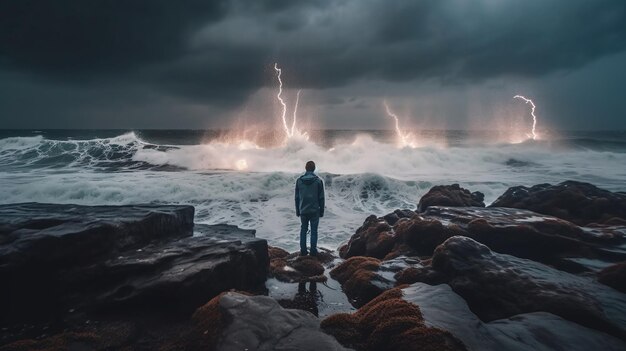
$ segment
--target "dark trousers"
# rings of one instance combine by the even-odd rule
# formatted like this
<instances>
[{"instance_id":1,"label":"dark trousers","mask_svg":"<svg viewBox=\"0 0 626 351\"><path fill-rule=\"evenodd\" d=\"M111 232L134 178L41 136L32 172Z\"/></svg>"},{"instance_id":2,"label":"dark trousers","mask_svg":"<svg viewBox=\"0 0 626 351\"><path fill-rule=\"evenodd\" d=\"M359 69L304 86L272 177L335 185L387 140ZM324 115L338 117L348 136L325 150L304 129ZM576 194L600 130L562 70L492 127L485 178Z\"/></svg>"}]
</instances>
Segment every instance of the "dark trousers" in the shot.
<instances>
[{"instance_id":1,"label":"dark trousers","mask_svg":"<svg viewBox=\"0 0 626 351\"><path fill-rule=\"evenodd\" d=\"M300 219L301 219L300 242L301 254L307 254L307 247L306 243L308 227L310 222L311 230L311 239L310 237L311 253L313 254L317 254L317 241L318 233L319 215L307 215L301 214Z\"/></svg>"}]
</instances>

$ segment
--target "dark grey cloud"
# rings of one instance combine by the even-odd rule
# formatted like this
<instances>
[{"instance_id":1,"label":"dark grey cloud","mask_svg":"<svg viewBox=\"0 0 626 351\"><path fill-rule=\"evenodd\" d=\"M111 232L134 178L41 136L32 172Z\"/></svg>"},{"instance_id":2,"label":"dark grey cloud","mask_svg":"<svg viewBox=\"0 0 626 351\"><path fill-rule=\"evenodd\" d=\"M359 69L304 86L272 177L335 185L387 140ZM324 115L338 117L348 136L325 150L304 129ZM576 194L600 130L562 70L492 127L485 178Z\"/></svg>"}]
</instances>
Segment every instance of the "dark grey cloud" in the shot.
<instances>
[{"instance_id":1,"label":"dark grey cloud","mask_svg":"<svg viewBox=\"0 0 626 351\"><path fill-rule=\"evenodd\" d=\"M275 84L272 62L279 62L290 86L326 90L367 81L398 83L435 81L441 84L471 84L508 77L535 79L579 69L604 57L623 52L626 47L626 2L619 0L523 0L426 0L416 1L384 0L324 0L312 1L267 0L259 1L230 0L210 1L198 0L60 1L15 0L0 2L0 71L12 73L50 88L68 85L97 91L103 84L102 100L111 92L156 96L186 103L205 104L227 110L239 105L260 88Z\"/></svg>"},{"instance_id":2,"label":"dark grey cloud","mask_svg":"<svg viewBox=\"0 0 626 351\"><path fill-rule=\"evenodd\" d=\"M221 18L225 12L225 3L220 1L187 0L179 2L163 0L137 0L125 1L103 0L86 1L78 0L48 1L42 0L0 1L0 54L6 66L45 75L52 75L62 79L85 75L123 71L150 63L177 58L184 49L184 40L196 27Z\"/></svg>"}]
</instances>

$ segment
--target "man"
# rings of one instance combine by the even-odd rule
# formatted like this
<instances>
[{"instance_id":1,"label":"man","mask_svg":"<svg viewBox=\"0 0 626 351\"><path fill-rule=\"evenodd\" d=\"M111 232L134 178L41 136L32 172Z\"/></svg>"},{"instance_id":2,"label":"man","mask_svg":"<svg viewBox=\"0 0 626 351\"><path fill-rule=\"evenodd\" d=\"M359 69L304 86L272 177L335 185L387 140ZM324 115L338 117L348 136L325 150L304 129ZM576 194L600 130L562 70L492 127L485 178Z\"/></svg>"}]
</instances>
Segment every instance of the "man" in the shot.
<instances>
[{"instance_id":1,"label":"man","mask_svg":"<svg viewBox=\"0 0 626 351\"><path fill-rule=\"evenodd\" d=\"M324 216L324 207L325 203L324 196L324 186L322 180L317 176L314 173L316 167L314 161L308 161L305 166L306 173L297 179L295 189L295 198L296 216L300 217L301 221L300 239L301 257L308 254L307 250L306 239L309 223L311 227L311 235L310 242L311 248L310 253L313 257L317 255L317 241L319 218Z\"/></svg>"}]
</instances>

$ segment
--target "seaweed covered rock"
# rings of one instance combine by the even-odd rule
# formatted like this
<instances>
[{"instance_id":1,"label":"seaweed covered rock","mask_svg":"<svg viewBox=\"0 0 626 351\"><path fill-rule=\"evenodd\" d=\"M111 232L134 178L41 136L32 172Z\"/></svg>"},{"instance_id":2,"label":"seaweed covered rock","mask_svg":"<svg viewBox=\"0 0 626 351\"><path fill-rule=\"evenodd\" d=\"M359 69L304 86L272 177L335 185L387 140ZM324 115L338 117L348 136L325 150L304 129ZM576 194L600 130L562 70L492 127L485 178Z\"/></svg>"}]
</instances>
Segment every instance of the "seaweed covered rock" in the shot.
<instances>
[{"instance_id":1,"label":"seaweed covered rock","mask_svg":"<svg viewBox=\"0 0 626 351\"><path fill-rule=\"evenodd\" d=\"M450 185L441 185L432 187L420 200L417 206L417 212L423 212L431 206L460 207L485 207L484 196L481 192L471 192L468 190L459 186L459 184L454 184Z\"/></svg>"},{"instance_id":2,"label":"seaweed covered rock","mask_svg":"<svg viewBox=\"0 0 626 351\"><path fill-rule=\"evenodd\" d=\"M464 344L447 331L425 325L420 309L416 305L406 301L402 297L403 293L398 287L385 292L352 314L338 314L330 316L322 321L321 326L324 331L336 337L342 345L359 350L396 350L400 351L407 350L465 350Z\"/></svg>"},{"instance_id":3,"label":"seaweed covered rock","mask_svg":"<svg viewBox=\"0 0 626 351\"><path fill-rule=\"evenodd\" d=\"M591 223L604 223L608 224L615 223L622 224L626 223L626 193L620 192L611 192L597 187L588 183L573 181L566 181L556 185L541 184L530 187L520 186L510 188L490 205L490 207L505 207L527 209L539 213L561 218L580 225L587 225Z\"/></svg>"},{"instance_id":4,"label":"seaweed covered rock","mask_svg":"<svg viewBox=\"0 0 626 351\"><path fill-rule=\"evenodd\" d=\"M269 251L270 259L270 276L282 281L291 283L296 282L322 282L326 280L324 273L325 269L324 265L337 258L328 250L320 248L317 256L300 256L298 252L289 254L288 252L279 248L270 247Z\"/></svg>"},{"instance_id":5,"label":"seaweed covered rock","mask_svg":"<svg viewBox=\"0 0 626 351\"><path fill-rule=\"evenodd\" d=\"M615 261L616 257L626 257L626 250L620 249L619 245L623 240L623 233L619 230L610 230L606 228L582 228L570 222L550 216L542 215L526 210L506 208L454 207L431 206L425 212L400 219L391 225L382 217L369 216L344 247L339 250L342 257L366 256L386 260L401 256L430 256L436 247L452 236L467 236L488 246L496 251L555 265L559 265L566 269L583 271L588 269L569 262L563 262L563 258L587 257L599 259L606 255L608 261Z\"/></svg>"},{"instance_id":6,"label":"seaweed covered rock","mask_svg":"<svg viewBox=\"0 0 626 351\"><path fill-rule=\"evenodd\" d=\"M380 260L374 258L358 256L348 259L333 269L330 273L331 277L341 283L344 291L348 297L358 306L362 305L394 285L389 282L384 280L376 273L380 266Z\"/></svg>"},{"instance_id":7,"label":"seaweed covered rock","mask_svg":"<svg viewBox=\"0 0 626 351\"><path fill-rule=\"evenodd\" d=\"M418 283L402 289L403 299L418 306L425 324L448 331L464 343L468 350L481 351L486 350L534 351L541 350L550 351L555 349L575 351L583 351L595 349L609 351L618 351L626 348L625 342L595 330L587 328L546 312L538 312L519 314L510 318L494 320L487 323L483 322L471 311L466 302L447 285L443 284L435 286Z\"/></svg>"}]
</instances>

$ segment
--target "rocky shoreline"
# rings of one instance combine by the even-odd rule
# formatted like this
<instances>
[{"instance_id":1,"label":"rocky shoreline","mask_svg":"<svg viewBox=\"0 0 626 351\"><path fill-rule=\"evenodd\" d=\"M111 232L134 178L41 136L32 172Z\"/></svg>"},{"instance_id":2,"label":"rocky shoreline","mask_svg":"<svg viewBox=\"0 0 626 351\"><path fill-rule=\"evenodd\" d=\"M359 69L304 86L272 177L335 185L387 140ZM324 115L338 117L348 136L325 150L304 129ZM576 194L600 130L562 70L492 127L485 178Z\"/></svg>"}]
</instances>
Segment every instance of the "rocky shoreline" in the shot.
<instances>
[{"instance_id":1,"label":"rocky shoreline","mask_svg":"<svg viewBox=\"0 0 626 351\"><path fill-rule=\"evenodd\" d=\"M319 257L303 257L272 246L253 232L226 225L193 225L193 206L86 206L32 203L0 205L0 281L4 282L0 298L0 350L262 350L285 349L312 350L557 350L626 350L626 193L605 191L587 183L568 181L561 184L511 188L487 208L481 194L453 185L435 186L418 202L416 211L400 209L380 217L371 215L338 251L321 250Z\"/></svg>"}]
</instances>

